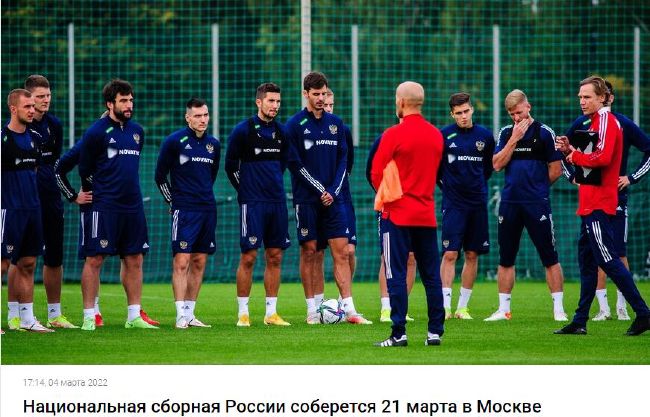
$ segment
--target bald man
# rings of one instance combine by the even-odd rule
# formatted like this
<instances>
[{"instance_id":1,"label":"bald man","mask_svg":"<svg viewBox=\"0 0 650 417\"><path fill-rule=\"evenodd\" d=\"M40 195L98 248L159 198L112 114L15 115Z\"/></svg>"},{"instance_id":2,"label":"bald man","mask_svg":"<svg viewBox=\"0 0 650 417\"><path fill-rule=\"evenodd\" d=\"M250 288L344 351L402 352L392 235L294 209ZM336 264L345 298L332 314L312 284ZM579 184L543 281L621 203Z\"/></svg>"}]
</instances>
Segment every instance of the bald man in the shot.
<instances>
[{"instance_id":1,"label":"bald man","mask_svg":"<svg viewBox=\"0 0 650 417\"><path fill-rule=\"evenodd\" d=\"M396 116L402 119L402 123L389 128L384 133L372 163L371 180L374 188L378 189L383 179L383 171L392 159L396 164L403 194L401 198L384 204L381 215L380 231L391 311L392 331L390 337L374 345L380 347L407 347L406 324L406 314L408 310L408 301L406 281L407 262L410 250L414 253L420 275L425 288L428 310L428 334L424 345L439 346L444 330L444 312L439 271L439 258L435 212L435 205L433 197L437 173L443 150L443 140L440 131L421 116L425 96L423 87L416 82L408 81L398 85L396 92Z\"/></svg>"}]
</instances>

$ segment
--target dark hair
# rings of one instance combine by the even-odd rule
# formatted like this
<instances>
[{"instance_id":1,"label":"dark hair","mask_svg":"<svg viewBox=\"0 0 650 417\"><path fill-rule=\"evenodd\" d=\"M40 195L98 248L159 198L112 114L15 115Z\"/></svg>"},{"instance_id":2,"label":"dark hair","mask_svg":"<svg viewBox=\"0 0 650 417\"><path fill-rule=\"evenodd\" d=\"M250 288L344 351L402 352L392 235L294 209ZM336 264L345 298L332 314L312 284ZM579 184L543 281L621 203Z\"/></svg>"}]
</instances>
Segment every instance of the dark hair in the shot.
<instances>
[{"instance_id":1,"label":"dark hair","mask_svg":"<svg viewBox=\"0 0 650 417\"><path fill-rule=\"evenodd\" d=\"M609 91L610 95L614 95L614 92L612 84L607 80L604 80L606 86Z\"/></svg>"},{"instance_id":2,"label":"dark hair","mask_svg":"<svg viewBox=\"0 0 650 417\"><path fill-rule=\"evenodd\" d=\"M41 75L35 74L30 76L25 80L24 85L25 89L31 91L39 87L50 88L50 84L46 77Z\"/></svg>"},{"instance_id":3,"label":"dark hair","mask_svg":"<svg viewBox=\"0 0 650 417\"><path fill-rule=\"evenodd\" d=\"M198 108L207 105L207 101L201 98L193 97L188 100L186 107L188 110L194 108Z\"/></svg>"},{"instance_id":4,"label":"dark hair","mask_svg":"<svg viewBox=\"0 0 650 417\"><path fill-rule=\"evenodd\" d=\"M311 72L306 75L303 81L303 90L308 91L311 89L319 89L328 86L328 82L326 77L323 73L319 72Z\"/></svg>"},{"instance_id":5,"label":"dark hair","mask_svg":"<svg viewBox=\"0 0 650 417\"><path fill-rule=\"evenodd\" d=\"M605 81L603 78L595 76L591 76L584 79L579 83L581 87L588 84L592 84L594 88L594 91L597 96L604 96L605 98L603 104L606 105L609 103L611 93L607 86Z\"/></svg>"},{"instance_id":6,"label":"dark hair","mask_svg":"<svg viewBox=\"0 0 650 417\"><path fill-rule=\"evenodd\" d=\"M13 106L17 105L19 97L23 96L28 98L32 97L32 93L29 91L25 89L14 89L8 94L7 98L7 102L8 106Z\"/></svg>"},{"instance_id":7,"label":"dark hair","mask_svg":"<svg viewBox=\"0 0 650 417\"><path fill-rule=\"evenodd\" d=\"M281 90L279 86L274 83L268 82L267 83L263 83L258 86L256 92L256 99L263 99L267 93L281 93Z\"/></svg>"},{"instance_id":8,"label":"dark hair","mask_svg":"<svg viewBox=\"0 0 650 417\"><path fill-rule=\"evenodd\" d=\"M118 93L119 94L125 96L133 93L133 89L130 83L124 80L118 79L113 79L108 83L104 86L103 90L104 102L115 102Z\"/></svg>"},{"instance_id":9,"label":"dark hair","mask_svg":"<svg viewBox=\"0 0 650 417\"><path fill-rule=\"evenodd\" d=\"M470 95L467 93L462 92L460 93L456 93L451 95L449 101L450 110L451 109L453 110L454 107L462 105L466 103L469 103L471 107Z\"/></svg>"}]
</instances>

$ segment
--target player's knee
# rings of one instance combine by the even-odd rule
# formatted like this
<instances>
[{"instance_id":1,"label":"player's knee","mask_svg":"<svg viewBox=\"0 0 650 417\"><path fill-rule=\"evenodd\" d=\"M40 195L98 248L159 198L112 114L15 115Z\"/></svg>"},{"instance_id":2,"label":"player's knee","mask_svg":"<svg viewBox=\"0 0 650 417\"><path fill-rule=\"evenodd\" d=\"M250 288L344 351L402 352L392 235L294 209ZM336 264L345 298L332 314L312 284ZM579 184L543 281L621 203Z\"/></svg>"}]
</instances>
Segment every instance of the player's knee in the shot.
<instances>
[{"instance_id":1,"label":"player's knee","mask_svg":"<svg viewBox=\"0 0 650 417\"><path fill-rule=\"evenodd\" d=\"M407 268L415 268L416 264L416 261L415 256L413 252L409 252L409 255L407 261Z\"/></svg>"},{"instance_id":2,"label":"player's knee","mask_svg":"<svg viewBox=\"0 0 650 417\"><path fill-rule=\"evenodd\" d=\"M23 273L27 275L33 275L36 267L36 258L34 257L26 257L20 259L17 265L18 269L19 267Z\"/></svg>"},{"instance_id":3,"label":"player's knee","mask_svg":"<svg viewBox=\"0 0 650 417\"><path fill-rule=\"evenodd\" d=\"M458 257L458 252L456 251L445 251L443 255L443 261L452 263L457 261Z\"/></svg>"},{"instance_id":4,"label":"player's knee","mask_svg":"<svg viewBox=\"0 0 650 417\"><path fill-rule=\"evenodd\" d=\"M478 255L477 252L471 251L466 251L464 254L465 261L469 263L476 263L478 259Z\"/></svg>"},{"instance_id":5,"label":"player's knee","mask_svg":"<svg viewBox=\"0 0 650 417\"><path fill-rule=\"evenodd\" d=\"M267 251L265 255L266 260L266 264L268 267L275 268L279 268L281 264L282 260L282 252L280 251Z\"/></svg>"},{"instance_id":6,"label":"player's knee","mask_svg":"<svg viewBox=\"0 0 650 417\"><path fill-rule=\"evenodd\" d=\"M103 263L103 257L99 255L97 256L87 257L85 263L90 268L95 270L99 270L101 267Z\"/></svg>"},{"instance_id":7,"label":"player's knee","mask_svg":"<svg viewBox=\"0 0 650 417\"><path fill-rule=\"evenodd\" d=\"M249 270L253 268L256 260L257 255L257 251L249 251L242 253L240 259L240 265L245 269Z\"/></svg>"},{"instance_id":8,"label":"player's knee","mask_svg":"<svg viewBox=\"0 0 650 417\"><path fill-rule=\"evenodd\" d=\"M349 244L347 245L348 255L351 259L352 258L355 256L356 250L356 246L352 244Z\"/></svg>"}]
</instances>

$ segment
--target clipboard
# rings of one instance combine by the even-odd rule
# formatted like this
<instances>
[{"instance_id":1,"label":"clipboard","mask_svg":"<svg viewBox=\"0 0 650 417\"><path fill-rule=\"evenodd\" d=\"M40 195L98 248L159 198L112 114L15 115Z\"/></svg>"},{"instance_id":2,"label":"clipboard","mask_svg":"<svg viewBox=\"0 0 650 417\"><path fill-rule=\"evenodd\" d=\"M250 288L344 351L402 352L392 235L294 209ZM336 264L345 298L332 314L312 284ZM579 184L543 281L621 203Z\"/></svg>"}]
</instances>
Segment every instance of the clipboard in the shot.
<instances>
[{"instance_id":1,"label":"clipboard","mask_svg":"<svg viewBox=\"0 0 650 417\"><path fill-rule=\"evenodd\" d=\"M575 148L586 155L591 154L596 148L599 139L598 132L587 130L576 130L569 140L570 144ZM576 170L575 178L575 182L579 184L596 185L600 185L602 181L602 168L589 168L587 167L575 166Z\"/></svg>"}]
</instances>

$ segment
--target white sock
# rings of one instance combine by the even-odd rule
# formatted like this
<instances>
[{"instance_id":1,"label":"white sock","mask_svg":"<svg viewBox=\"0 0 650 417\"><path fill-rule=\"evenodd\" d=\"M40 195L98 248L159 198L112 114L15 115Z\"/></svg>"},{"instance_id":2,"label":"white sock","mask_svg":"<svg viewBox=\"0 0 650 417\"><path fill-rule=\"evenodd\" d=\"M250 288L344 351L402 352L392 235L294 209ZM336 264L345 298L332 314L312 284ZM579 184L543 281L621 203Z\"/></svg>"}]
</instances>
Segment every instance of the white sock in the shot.
<instances>
[{"instance_id":1,"label":"white sock","mask_svg":"<svg viewBox=\"0 0 650 417\"><path fill-rule=\"evenodd\" d=\"M319 293L321 294L315 294L314 296L314 300L316 307L320 306L324 299L324 293Z\"/></svg>"},{"instance_id":2,"label":"white sock","mask_svg":"<svg viewBox=\"0 0 650 417\"><path fill-rule=\"evenodd\" d=\"M185 302L182 300L178 301L176 301L174 302L176 310L176 319L177 321L182 317L184 316L184 308Z\"/></svg>"},{"instance_id":3,"label":"white sock","mask_svg":"<svg viewBox=\"0 0 650 417\"><path fill-rule=\"evenodd\" d=\"M343 299L342 308L346 314L347 315L356 314L356 310L354 304L352 296Z\"/></svg>"},{"instance_id":4,"label":"white sock","mask_svg":"<svg viewBox=\"0 0 650 417\"><path fill-rule=\"evenodd\" d=\"M609 314L610 310L607 298L607 289L597 289L596 292L596 297L598 301L599 305L599 311L608 312Z\"/></svg>"},{"instance_id":5,"label":"white sock","mask_svg":"<svg viewBox=\"0 0 650 417\"><path fill-rule=\"evenodd\" d=\"M139 317L140 317L140 305L128 305L128 316L127 321L131 321Z\"/></svg>"},{"instance_id":6,"label":"white sock","mask_svg":"<svg viewBox=\"0 0 650 417\"><path fill-rule=\"evenodd\" d=\"M472 289L467 289L461 286L460 290L460 294L458 302L457 309L466 308L467 306L472 293Z\"/></svg>"},{"instance_id":7,"label":"white sock","mask_svg":"<svg viewBox=\"0 0 650 417\"><path fill-rule=\"evenodd\" d=\"M48 314L48 319L53 319L62 315L61 312L61 304L59 303L48 304L47 306Z\"/></svg>"},{"instance_id":8,"label":"white sock","mask_svg":"<svg viewBox=\"0 0 650 417\"><path fill-rule=\"evenodd\" d=\"M551 293L551 295L553 302L554 312L564 312L563 301L563 292L554 292L556 293Z\"/></svg>"},{"instance_id":9,"label":"white sock","mask_svg":"<svg viewBox=\"0 0 650 417\"><path fill-rule=\"evenodd\" d=\"M307 308L307 312L308 316L310 314L316 313L316 308L315 299L313 298L307 298L306 301Z\"/></svg>"},{"instance_id":10,"label":"white sock","mask_svg":"<svg viewBox=\"0 0 650 417\"><path fill-rule=\"evenodd\" d=\"M16 300L15 302L8 302L8 319L10 320L17 317L20 317L19 310L19 304Z\"/></svg>"},{"instance_id":11,"label":"white sock","mask_svg":"<svg viewBox=\"0 0 650 417\"><path fill-rule=\"evenodd\" d=\"M622 293L618 290L617 291L617 301L616 306L617 304L617 309L622 308L626 308L626 301Z\"/></svg>"},{"instance_id":12,"label":"white sock","mask_svg":"<svg viewBox=\"0 0 650 417\"><path fill-rule=\"evenodd\" d=\"M391 310L390 299L389 297L381 297L380 300L381 304L381 308L382 310L387 309Z\"/></svg>"},{"instance_id":13,"label":"white sock","mask_svg":"<svg viewBox=\"0 0 650 417\"><path fill-rule=\"evenodd\" d=\"M194 312L196 303L196 301L189 300L185 300L185 315L188 320L191 320L195 318Z\"/></svg>"},{"instance_id":14,"label":"white sock","mask_svg":"<svg viewBox=\"0 0 650 417\"><path fill-rule=\"evenodd\" d=\"M249 302L249 297L237 297L238 307L238 316L240 316L244 314L249 314L248 304Z\"/></svg>"},{"instance_id":15,"label":"white sock","mask_svg":"<svg viewBox=\"0 0 650 417\"><path fill-rule=\"evenodd\" d=\"M21 326L29 327L34 323L35 319L33 313L33 303L19 303L19 311L21 323Z\"/></svg>"},{"instance_id":16,"label":"white sock","mask_svg":"<svg viewBox=\"0 0 650 417\"><path fill-rule=\"evenodd\" d=\"M511 294L501 293L499 293L499 311L504 312L510 312L511 306L510 307L511 299Z\"/></svg>"},{"instance_id":17,"label":"white sock","mask_svg":"<svg viewBox=\"0 0 650 417\"><path fill-rule=\"evenodd\" d=\"M452 293L452 288L448 288L444 287L442 288L443 300L443 304L445 309L451 309Z\"/></svg>"},{"instance_id":18,"label":"white sock","mask_svg":"<svg viewBox=\"0 0 650 417\"><path fill-rule=\"evenodd\" d=\"M99 296L95 297L94 308L94 314L102 314L100 313L99 300Z\"/></svg>"},{"instance_id":19,"label":"white sock","mask_svg":"<svg viewBox=\"0 0 650 417\"><path fill-rule=\"evenodd\" d=\"M87 318L92 318L94 321L95 312L94 308L89 308L91 309L83 309L83 312L84 320Z\"/></svg>"},{"instance_id":20,"label":"white sock","mask_svg":"<svg viewBox=\"0 0 650 417\"><path fill-rule=\"evenodd\" d=\"M269 317L276 313L277 299L277 297L266 297L266 317Z\"/></svg>"}]
</instances>

